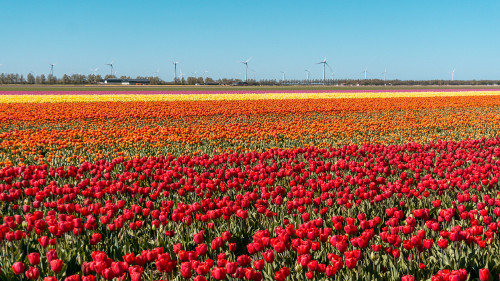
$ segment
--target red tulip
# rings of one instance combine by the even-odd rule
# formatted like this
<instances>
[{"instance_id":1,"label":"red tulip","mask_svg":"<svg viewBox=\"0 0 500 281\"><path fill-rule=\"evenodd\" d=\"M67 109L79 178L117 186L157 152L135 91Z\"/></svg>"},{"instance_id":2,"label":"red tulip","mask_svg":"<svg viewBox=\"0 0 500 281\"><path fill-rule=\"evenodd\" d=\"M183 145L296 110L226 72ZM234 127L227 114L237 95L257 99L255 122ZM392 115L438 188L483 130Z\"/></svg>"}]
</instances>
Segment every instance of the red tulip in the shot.
<instances>
[{"instance_id":1,"label":"red tulip","mask_svg":"<svg viewBox=\"0 0 500 281\"><path fill-rule=\"evenodd\" d=\"M275 259L275 255L273 250L267 250L263 253L262 253L264 260L268 263L273 263L274 259Z\"/></svg>"},{"instance_id":2,"label":"red tulip","mask_svg":"<svg viewBox=\"0 0 500 281\"><path fill-rule=\"evenodd\" d=\"M231 233L228 231L226 231L222 233L222 239L225 241L229 241L231 238Z\"/></svg>"},{"instance_id":3,"label":"red tulip","mask_svg":"<svg viewBox=\"0 0 500 281\"><path fill-rule=\"evenodd\" d=\"M129 272L131 280L132 281L141 281L143 272L143 268L141 266L135 265L136 266L129 267Z\"/></svg>"},{"instance_id":4,"label":"red tulip","mask_svg":"<svg viewBox=\"0 0 500 281\"><path fill-rule=\"evenodd\" d=\"M221 267L217 267L212 270L211 269L211 273L212 277L216 279L217 280L222 280L226 278L226 276L227 272L225 268Z\"/></svg>"},{"instance_id":5,"label":"red tulip","mask_svg":"<svg viewBox=\"0 0 500 281\"><path fill-rule=\"evenodd\" d=\"M415 280L414 276L410 275L403 275L402 279L400 280L405 281L415 281Z\"/></svg>"},{"instance_id":6,"label":"red tulip","mask_svg":"<svg viewBox=\"0 0 500 281\"><path fill-rule=\"evenodd\" d=\"M33 253L31 253L28 255L28 259L31 265L38 265L40 262L40 254L35 252Z\"/></svg>"},{"instance_id":7,"label":"red tulip","mask_svg":"<svg viewBox=\"0 0 500 281\"><path fill-rule=\"evenodd\" d=\"M29 268L25 273L26 277L31 280L35 280L39 278L39 269L35 267L29 267Z\"/></svg>"},{"instance_id":8,"label":"red tulip","mask_svg":"<svg viewBox=\"0 0 500 281\"><path fill-rule=\"evenodd\" d=\"M237 266L238 266L236 262L227 262L225 265L225 269L226 267L227 274L234 274L236 272L237 268Z\"/></svg>"},{"instance_id":9,"label":"red tulip","mask_svg":"<svg viewBox=\"0 0 500 281\"><path fill-rule=\"evenodd\" d=\"M276 272L275 273L274 279L277 281L285 281L286 279L286 275L280 270Z\"/></svg>"},{"instance_id":10,"label":"red tulip","mask_svg":"<svg viewBox=\"0 0 500 281\"><path fill-rule=\"evenodd\" d=\"M325 270L325 275L328 277L333 277L336 273L336 268L333 266L328 265Z\"/></svg>"},{"instance_id":11,"label":"red tulip","mask_svg":"<svg viewBox=\"0 0 500 281\"><path fill-rule=\"evenodd\" d=\"M58 259L54 259L50 261L50 266L53 272L60 272L62 270L63 262L62 260Z\"/></svg>"},{"instance_id":12,"label":"red tulip","mask_svg":"<svg viewBox=\"0 0 500 281\"><path fill-rule=\"evenodd\" d=\"M481 281L488 281L489 279L489 269L485 268L481 269L479 269L479 277Z\"/></svg>"},{"instance_id":13,"label":"red tulip","mask_svg":"<svg viewBox=\"0 0 500 281\"><path fill-rule=\"evenodd\" d=\"M257 260L253 262L254 268L257 270L261 270L263 269L265 264L264 260Z\"/></svg>"},{"instance_id":14,"label":"red tulip","mask_svg":"<svg viewBox=\"0 0 500 281\"><path fill-rule=\"evenodd\" d=\"M111 267L115 276L120 276L127 271L128 267L128 264L125 262L115 262L113 263L112 263Z\"/></svg>"},{"instance_id":15,"label":"red tulip","mask_svg":"<svg viewBox=\"0 0 500 281\"><path fill-rule=\"evenodd\" d=\"M127 254L123 256L124 261L128 263L129 264L133 264L135 261L135 254L131 253L129 254Z\"/></svg>"},{"instance_id":16,"label":"red tulip","mask_svg":"<svg viewBox=\"0 0 500 281\"><path fill-rule=\"evenodd\" d=\"M196 248L196 254L200 256L202 256L206 254L207 252L207 245L205 244L199 244Z\"/></svg>"},{"instance_id":17,"label":"red tulip","mask_svg":"<svg viewBox=\"0 0 500 281\"><path fill-rule=\"evenodd\" d=\"M50 249L46 254L47 261L50 263L53 260L58 258L57 253L55 249Z\"/></svg>"},{"instance_id":18,"label":"red tulip","mask_svg":"<svg viewBox=\"0 0 500 281\"><path fill-rule=\"evenodd\" d=\"M12 267L13 272L17 275L23 274L25 270L25 265L21 262L17 262L13 264Z\"/></svg>"},{"instance_id":19,"label":"red tulip","mask_svg":"<svg viewBox=\"0 0 500 281\"><path fill-rule=\"evenodd\" d=\"M190 278L192 274L192 270L191 263L189 262L184 262L181 264L181 268L180 271L183 278L188 279Z\"/></svg>"},{"instance_id":20,"label":"red tulip","mask_svg":"<svg viewBox=\"0 0 500 281\"><path fill-rule=\"evenodd\" d=\"M346 260L346 264L347 268L351 269L356 267L357 265L357 259L355 258L347 258Z\"/></svg>"},{"instance_id":21,"label":"red tulip","mask_svg":"<svg viewBox=\"0 0 500 281\"><path fill-rule=\"evenodd\" d=\"M438 244L439 248L443 249L446 248L447 248L448 244L448 240L443 238L443 239L438 240Z\"/></svg>"},{"instance_id":22,"label":"red tulip","mask_svg":"<svg viewBox=\"0 0 500 281\"><path fill-rule=\"evenodd\" d=\"M433 244L433 240L431 239L424 239L422 245L423 243L424 248L429 249L431 248Z\"/></svg>"},{"instance_id":23,"label":"red tulip","mask_svg":"<svg viewBox=\"0 0 500 281\"><path fill-rule=\"evenodd\" d=\"M199 233L194 234L193 239L196 244L201 244L203 241L204 231L200 231Z\"/></svg>"},{"instance_id":24,"label":"red tulip","mask_svg":"<svg viewBox=\"0 0 500 281\"><path fill-rule=\"evenodd\" d=\"M400 250L398 249L393 249L392 252L393 257L395 258L399 258L400 256Z\"/></svg>"},{"instance_id":25,"label":"red tulip","mask_svg":"<svg viewBox=\"0 0 500 281\"><path fill-rule=\"evenodd\" d=\"M43 236L39 238L38 241L40 245L44 248L46 248L49 244L49 238L47 236Z\"/></svg>"},{"instance_id":26,"label":"red tulip","mask_svg":"<svg viewBox=\"0 0 500 281\"><path fill-rule=\"evenodd\" d=\"M76 274L75 275L71 275L65 278L64 281L81 281L80 275Z\"/></svg>"},{"instance_id":27,"label":"red tulip","mask_svg":"<svg viewBox=\"0 0 500 281\"><path fill-rule=\"evenodd\" d=\"M105 268L99 273L107 280L111 280L115 277L116 277L115 273L114 273L112 268Z\"/></svg>"}]
</instances>

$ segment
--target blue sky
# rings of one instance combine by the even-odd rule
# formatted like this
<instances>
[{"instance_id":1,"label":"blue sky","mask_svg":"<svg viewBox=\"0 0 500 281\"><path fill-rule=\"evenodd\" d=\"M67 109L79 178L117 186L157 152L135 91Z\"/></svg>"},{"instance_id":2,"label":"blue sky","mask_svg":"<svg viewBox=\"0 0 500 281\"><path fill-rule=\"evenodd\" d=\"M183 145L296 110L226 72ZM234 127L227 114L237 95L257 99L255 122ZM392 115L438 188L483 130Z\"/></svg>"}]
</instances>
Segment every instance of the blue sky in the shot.
<instances>
[{"instance_id":1,"label":"blue sky","mask_svg":"<svg viewBox=\"0 0 500 281\"><path fill-rule=\"evenodd\" d=\"M326 56L337 78L362 78L364 68L368 68L368 78L381 78L386 67L388 79L450 79L452 69L456 68L455 79L500 79L500 1L450 1L446 0L392 1L385 0L303 1L257 1L192 1L12 1L0 0L0 24L2 28L0 46L0 72L26 74L31 71L38 74L50 72L50 63L56 63L54 70L56 77L66 73L90 74L89 68L99 68L98 73L102 75L109 73L109 67L104 64L113 61L118 75L151 75L159 69L161 78L168 81L173 79L173 66L168 60L179 61L178 69L189 75L199 75L205 71L213 78L225 77L244 78L244 65L239 62L253 56L249 64L249 78L266 79L280 79L284 70L287 78L302 79L306 77L305 69L311 70L311 78L321 78L323 69L318 63Z\"/></svg>"}]
</instances>

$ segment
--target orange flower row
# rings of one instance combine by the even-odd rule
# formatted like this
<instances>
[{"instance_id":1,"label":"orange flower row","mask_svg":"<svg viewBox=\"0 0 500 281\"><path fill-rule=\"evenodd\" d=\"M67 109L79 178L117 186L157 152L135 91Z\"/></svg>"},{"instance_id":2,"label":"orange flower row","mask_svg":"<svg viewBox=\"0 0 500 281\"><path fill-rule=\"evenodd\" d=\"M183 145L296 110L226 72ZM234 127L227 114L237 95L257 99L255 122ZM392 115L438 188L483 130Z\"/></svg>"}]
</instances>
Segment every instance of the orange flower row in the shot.
<instances>
[{"instance_id":1,"label":"orange flower row","mask_svg":"<svg viewBox=\"0 0 500 281\"><path fill-rule=\"evenodd\" d=\"M177 154L193 152L213 153L220 149L234 149L261 150L273 147L288 147L309 145L324 146L340 145L348 143L397 143L411 141L425 142L440 139L450 139L479 138L483 136L495 136L500 128L500 96L467 97L450 97L371 99L273 100L166 102L90 103L0 104L1 129L0 134L0 164L6 165L30 161L77 161L126 155L150 155L159 152Z\"/></svg>"}]
</instances>

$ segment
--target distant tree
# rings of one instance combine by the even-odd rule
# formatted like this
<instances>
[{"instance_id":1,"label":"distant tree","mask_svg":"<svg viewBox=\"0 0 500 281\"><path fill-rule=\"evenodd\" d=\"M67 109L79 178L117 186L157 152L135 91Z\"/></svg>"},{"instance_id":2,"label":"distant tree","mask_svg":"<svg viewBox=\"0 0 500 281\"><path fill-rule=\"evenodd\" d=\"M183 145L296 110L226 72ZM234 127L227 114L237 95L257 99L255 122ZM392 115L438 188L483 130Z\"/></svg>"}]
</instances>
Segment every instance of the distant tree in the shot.
<instances>
[{"instance_id":1,"label":"distant tree","mask_svg":"<svg viewBox=\"0 0 500 281\"><path fill-rule=\"evenodd\" d=\"M35 78L33 74L31 73L30 72L27 76L27 83L30 84L34 84L35 82Z\"/></svg>"},{"instance_id":2,"label":"distant tree","mask_svg":"<svg viewBox=\"0 0 500 281\"><path fill-rule=\"evenodd\" d=\"M62 84L70 84L71 81L69 76L66 74L64 74L62 78Z\"/></svg>"},{"instance_id":3,"label":"distant tree","mask_svg":"<svg viewBox=\"0 0 500 281\"><path fill-rule=\"evenodd\" d=\"M47 83L50 84L55 84L57 83L57 79L54 75L50 74L49 74L47 78Z\"/></svg>"},{"instance_id":4,"label":"distant tree","mask_svg":"<svg viewBox=\"0 0 500 281\"><path fill-rule=\"evenodd\" d=\"M41 74L40 77L40 84L46 84L47 80L46 82L46 78L44 74Z\"/></svg>"},{"instance_id":5,"label":"distant tree","mask_svg":"<svg viewBox=\"0 0 500 281\"><path fill-rule=\"evenodd\" d=\"M198 79L194 77L188 77L187 80L186 84L191 85L195 85L197 83Z\"/></svg>"}]
</instances>

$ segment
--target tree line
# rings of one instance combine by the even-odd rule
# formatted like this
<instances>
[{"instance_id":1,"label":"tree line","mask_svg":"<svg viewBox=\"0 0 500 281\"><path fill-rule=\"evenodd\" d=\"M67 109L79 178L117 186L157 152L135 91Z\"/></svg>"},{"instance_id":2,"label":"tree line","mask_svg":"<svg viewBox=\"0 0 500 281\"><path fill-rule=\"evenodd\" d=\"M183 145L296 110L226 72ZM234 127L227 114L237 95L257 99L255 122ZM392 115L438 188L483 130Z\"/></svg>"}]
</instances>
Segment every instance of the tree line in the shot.
<instances>
[{"instance_id":1,"label":"tree line","mask_svg":"<svg viewBox=\"0 0 500 281\"><path fill-rule=\"evenodd\" d=\"M151 85L232 85L271 86L275 85L279 86L288 85L328 85L351 86L381 86L385 85L398 86L404 86L453 85L457 86L464 85L473 85L477 86L484 85L496 85L500 84L500 80L416 80L393 80L371 79L326 79L296 80L292 79L288 80L263 79L261 80L249 79L245 82L240 79L226 78L222 78L215 80L209 77L186 77L178 78L174 81L165 81L157 76L137 76L136 79L148 79ZM105 76L91 74L87 75L78 74L64 75L60 77L45 74L37 75L29 73L25 76L22 74L11 74L0 73L0 84L59 84L64 85L99 84L110 78L131 79L130 75L117 77L109 74Z\"/></svg>"}]
</instances>

